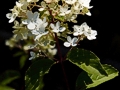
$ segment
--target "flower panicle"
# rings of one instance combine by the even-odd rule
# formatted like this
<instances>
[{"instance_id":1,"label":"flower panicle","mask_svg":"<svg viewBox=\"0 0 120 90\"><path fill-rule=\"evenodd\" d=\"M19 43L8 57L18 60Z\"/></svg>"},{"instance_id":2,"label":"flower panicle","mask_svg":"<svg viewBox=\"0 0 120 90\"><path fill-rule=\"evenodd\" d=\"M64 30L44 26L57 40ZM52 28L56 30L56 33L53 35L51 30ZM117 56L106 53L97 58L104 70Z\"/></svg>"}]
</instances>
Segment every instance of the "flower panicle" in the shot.
<instances>
[{"instance_id":1,"label":"flower panicle","mask_svg":"<svg viewBox=\"0 0 120 90\"><path fill-rule=\"evenodd\" d=\"M28 50L33 50L34 52L30 52L31 57L29 58L30 60L36 58L36 55L35 52L39 52L37 51L41 50L42 53L40 53L37 56L45 56L51 58L53 58L55 54L56 55L58 50L57 49L56 45L57 41L55 41L55 34L57 34L57 37L65 42L62 44L66 47L71 47L77 46L78 42L83 39L86 38L89 40L97 39L96 38L97 32L96 30L92 30L91 27L88 26L86 22L80 25L73 25L73 31L69 30L68 27L68 23L67 25L63 24L67 22L65 21L72 22L77 22L76 19L79 14L91 16L89 9L90 9L94 6L90 6L90 1L92 0L42 0L44 1L36 0L17 0L13 9L10 9L11 13L7 13L6 16L9 20L9 23L15 22L13 28L15 29L13 32L14 35L13 36L10 40L9 42L8 39L6 45L10 46L11 47L17 46L18 43L18 41L22 48L23 47L27 47L21 49ZM34 12L33 8L37 8L36 12L35 10ZM36 3L40 1L41 5ZM21 20L17 20L18 17ZM24 41L24 43L21 43L21 41ZM62 3L60 4L59 2L61 1ZM70 36L74 36L73 38ZM67 42L66 40L67 38Z\"/></svg>"}]
</instances>

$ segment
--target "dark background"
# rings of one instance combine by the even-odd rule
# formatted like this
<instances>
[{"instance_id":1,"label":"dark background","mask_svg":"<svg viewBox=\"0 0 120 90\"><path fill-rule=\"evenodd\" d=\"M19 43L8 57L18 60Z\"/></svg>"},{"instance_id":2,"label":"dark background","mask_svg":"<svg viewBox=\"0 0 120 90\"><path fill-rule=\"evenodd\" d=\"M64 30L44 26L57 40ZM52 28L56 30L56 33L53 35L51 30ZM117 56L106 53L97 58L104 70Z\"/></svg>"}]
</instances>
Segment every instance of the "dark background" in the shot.
<instances>
[{"instance_id":1,"label":"dark background","mask_svg":"<svg viewBox=\"0 0 120 90\"><path fill-rule=\"evenodd\" d=\"M90 40L85 40L80 43L80 47L93 51L100 59L101 61L101 63L105 63L110 64L116 68L120 71L120 38L119 17L119 11L118 4L117 6L118 1L116 2L108 0L91 0L91 5L93 5L93 7L91 10L92 16L80 16L76 19L78 19L78 23L80 24L85 21L92 29L97 30L98 33L97 38L96 40L88 41ZM14 5L16 0L5 0L0 3L5 5L0 5L0 45L0 74L6 70L11 69L20 71L21 75L24 76L24 73L30 63L31 62L27 61L25 66L22 70L20 69L19 68L19 60L18 62L17 58L13 58L13 54L19 49L10 50L9 47L5 46L5 40L9 39L12 35L13 28L12 30L13 23L9 24L8 21L7 17L6 19L6 14L10 12L9 9L13 8ZM119 76L115 78L98 86L94 88L89 89L91 90L104 89L108 90L112 88L115 90L120 90L119 84L120 80L120 78ZM25 90L21 88L25 87L24 86L24 77L21 77L21 78L15 81L11 84L9 85L16 88L16 90ZM59 90L61 89L57 89L55 90Z\"/></svg>"}]
</instances>

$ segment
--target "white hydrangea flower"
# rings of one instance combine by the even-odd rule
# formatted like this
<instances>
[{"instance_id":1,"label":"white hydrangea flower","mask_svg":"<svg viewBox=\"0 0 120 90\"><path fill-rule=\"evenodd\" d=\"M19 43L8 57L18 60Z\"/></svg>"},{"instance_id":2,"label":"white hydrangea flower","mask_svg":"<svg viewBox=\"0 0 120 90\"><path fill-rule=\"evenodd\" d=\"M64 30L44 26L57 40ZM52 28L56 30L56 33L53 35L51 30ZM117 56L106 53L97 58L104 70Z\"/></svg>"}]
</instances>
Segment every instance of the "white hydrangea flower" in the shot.
<instances>
[{"instance_id":1,"label":"white hydrangea flower","mask_svg":"<svg viewBox=\"0 0 120 90\"><path fill-rule=\"evenodd\" d=\"M89 9L93 7L94 6L90 6L90 1L92 0L78 0L79 4L83 7L85 7Z\"/></svg>"},{"instance_id":2,"label":"white hydrangea flower","mask_svg":"<svg viewBox=\"0 0 120 90\"><path fill-rule=\"evenodd\" d=\"M93 30L92 31L90 27L85 33L84 31L84 35L87 36L87 39L90 40L96 39L97 31Z\"/></svg>"},{"instance_id":3,"label":"white hydrangea flower","mask_svg":"<svg viewBox=\"0 0 120 90\"><path fill-rule=\"evenodd\" d=\"M87 23L84 23L79 26L80 25L74 25L73 27L74 31L73 35L75 36L82 35L83 34L85 30L84 27L86 24Z\"/></svg>"},{"instance_id":4,"label":"white hydrangea flower","mask_svg":"<svg viewBox=\"0 0 120 90\"><path fill-rule=\"evenodd\" d=\"M77 46L77 44L78 38L74 37L73 39L69 36L67 36L67 41L69 42L64 42L64 46L68 47L73 46Z\"/></svg>"},{"instance_id":5,"label":"white hydrangea flower","mask_svg":"<svg viewBox=\"0 0 120 90\"><path fill-rule=\"evenodd\" d=\"M30 53L31 58L30 56L29 60L35 59L36 57L36 52L35 54L32 50Z\"/></svg>"},{"instance_id":6,"label":"white hydrangea flower","mask_svg":"<svg viewBox=\"0 0 120 90\"><path fill-rule=\"evenodd\" d=\"M48 24L48 22L46 22L46 16L43 20L43 21L40 19L39 19L36 21L37 25L36 23L36 28L32 30L31 29L32 34L36 35L35 36L35 40L39 40L40 37L44 35L48 34L48 31L45 31L45 29Z\"/></svg>"},{"instance_id":7,"label":"white hydrangea flower","mask_svg":"<svg viewBox=\"0 0 120 90\"><path fill-rule=\"evenodd\" d=\"M9 23L11 23L15 20L18 15L18 13L7 13L6 16L9 20L10 18Z\"/></svg>"},{"instance_id":8,"label":"white hydrangea flower","mask_svg":"<svg viewBox=\"0 0 120 90\"><path fill-rule=\"evenodd\" d=\"M65 27L61 27L60 24L59 20L56 24L55 26L52 22L50 25L53 30L53 32L58 33L59 32L63 32L66 28Z\"/></svg>"},{"instance_id":9,"label":"white hydrangea flower","mask_svg":"<svg viewBox=\"0 0 120 90\"><path fill-rule=\"evenodd\" d=\"M48 31L45 31L45 27L41 26L42 27L38 30L34 30L30 32L33 32L31 33L35 35L35 40L34 38L35 42L37 39L38 41L40 37L44 35L48 34Z\"/></svg>"},{"instance_id":10,"label":"white hydrangea flower","mask_svg":"<svg viewBox=\"0 0 120 90\"><path fill-rule=\"evenodd\" d=\"M90 6L90 1L92 0L78 0L79 3L81 7L82 10L84 7L88 9L90 9L94 6ZM91 14L89 10L86 14L86 15L91 16Z\"/></svg>"},{"instance_id":11,"label":"white hydrangea flower","mask_svg":"<svg viewBox=\"0 0 120 90\"><path fill-rule=\"evenodd\" d=\"M68 5L64 5L66 6L60 6L60 14L58 15L63 16L65 16L65 14L68 14L72 11L67 9L69 8Z\"/></svg>"},{"instance_id":12,"label":"white hydrangea flower","mask_svg":"<svg viewBox=\"0 0 120 90\"><path fill-rule=\"evenodd\" d=\"M84 22L84 23L80 25L81 26L75 25L73 26L74 30L74 31L73 35L76 36L84 34L89 40L96 39L97 31L93 30L88 26L86 22Z\"/></svg>"},{"instance_id":13,"label":"white hydrangea flower","mask_svg":"<svg viewBox=\"0 0 120 90\"><path fill-rule=\"evenodd\" d=\"M7 13L6 16L9 20L10 18L9 23L12 23L16 18L19 14L22 6L24 5L19 1L17 2L16 0L16 7L15 5L13 9L11 9L9 10L13 12L11 13Z\"/></svg>"},{"instance_id":14,"label":"white hydrangea flower","mask_svg":"<svg viewBox=\"0 0 120 90\"><path fill-rule=\"evenodd\" d=\"M36 28L34 29L39 29L41 26L46 27L48 24L48 22L46 22L46 18L45 16L43 20L39 18L39 19L36 20Z\"/></svg>"},{"instance_id":15,"label":"white hydrangea flower","mask_svg":"<svg viewBox=\"0 0 120 90\"><path fill-rule=\"evenodd\" d=\"M78 0L66 0L64 1L68 4L73 4Z\"/></svg>"},{"instance_id":16,"label":"white hydrangea flower","mask_svg":"<svg viewBox=\"0 0 120 90\"><path fill-rule=\"evenodd\" d=\"M32 11L28 11L26 12L27 18L28 19L23 20L22 23L27 25L27 28L31 30L34 29L35 29L36 25L36 22L39 18L39 13L37 12L32 13Z\"/></svg>"},{"instance_id":17,"label":"white hydrangea flower","mask_svg":"<svg viewBox=\"0 0 120 90\"><path fill-rule=\"evenodd\" d=\"M88 26L86 22L84 23L83 24L84 31L83 31L85 36L86 36L88 40L91 40L96 39L97 31L96 30L92 30L91 27Z\"/></svg>"}]
</instances>

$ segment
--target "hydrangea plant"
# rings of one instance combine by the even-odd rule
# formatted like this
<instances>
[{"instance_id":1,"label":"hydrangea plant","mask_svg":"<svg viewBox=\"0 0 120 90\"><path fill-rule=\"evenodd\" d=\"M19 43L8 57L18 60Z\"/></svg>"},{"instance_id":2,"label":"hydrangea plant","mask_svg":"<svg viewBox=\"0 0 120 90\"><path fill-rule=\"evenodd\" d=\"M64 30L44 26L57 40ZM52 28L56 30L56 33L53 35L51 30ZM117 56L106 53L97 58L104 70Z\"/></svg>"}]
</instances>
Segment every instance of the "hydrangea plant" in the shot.
<instances>
[{"instance_id":1,"label":"hydrangea plant","mask_svg":"<svg viewBox=\"0 0 120 90\"><path fill-rule=\"evenodd\" d=\"M76 80L76 90L83 90L94 87L115 77L118 76L118 72L115 68L110 65L100 63L100 59L91 51L80 48L77 47L80 42L81 41L85 39L92 40L96 39L97 33L97 31L88 26L89 25L85 22L84 21L81 25L77 25L77 21L76 18L80 15L86 15L91 16L90 9L94 7L89 5L91 0L18 0L13 8L14 9L10 9L10 13L6 14L6 16L9 20L8 24L9 23L14 23L13 29L13 35L10 39L6 41L6 45L12 48L17 47L25 51L29 56L28 60L32 60L33 62L32 63L27 70L25 74L25 90L42 90L44 86L43 78L45 74L49 73L49 71L54 64L60 63L63 67L63 61L68 61L83 70L78 76ZM63 56L61 50L61 46L60 41L62 41L62 45L67 48L69 48L68 52ZM69 28L68 22L72 22L73 24L71 31Z\"/></svg>"}]
</instances>

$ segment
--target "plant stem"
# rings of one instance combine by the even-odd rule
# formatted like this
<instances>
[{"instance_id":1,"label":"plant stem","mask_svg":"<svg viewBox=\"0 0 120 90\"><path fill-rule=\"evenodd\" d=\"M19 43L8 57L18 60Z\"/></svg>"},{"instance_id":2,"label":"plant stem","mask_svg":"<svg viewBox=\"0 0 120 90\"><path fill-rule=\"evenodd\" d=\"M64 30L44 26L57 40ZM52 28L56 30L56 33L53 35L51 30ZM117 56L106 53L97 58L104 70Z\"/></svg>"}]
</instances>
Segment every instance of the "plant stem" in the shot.
<instances>
[{"instance_id":1,"label":"plant stem","mask_svg":"<svg viewBox=\"0 0 120 90\"><path fill-rule=\"evenodd\" d=\"M62 55L60 49L58 38L56 32L55 34L56 46L57 46L59 58L60 58L60 62L64 61L63 60Z\"/></svg>"},{"instance_id":2,"label":"plant stem","mask_svg":"<svg viewBox=\"0 0 120 90\"><path fill-rule=\"evenodd\" d=\"M55 34L55 38L57 47L60 60L59 62L61 63L62 69L64 76L67 88L67 90L70 90L67 78L64 67L63 62L62 54L61 53L59 43L58 38L56 32Z\"/></svg>"},{"instance_id":3,"label":"plant stem","mask_svg":"<svg viewBox=\"0 0 120 90\"><path fill-rule=\"evenodd\" d=\"M56 44L58 51L59 59L60 57L59 61L61 64L63 73L65 80L67 88L67 90L70 90L67 78L64 67L63 62L63 58L61 53L60 46L57 35L55 32L55 38ZM54 23L54 16L52 14L52 10L49 10L50 14L52 17L52 23Z\"/></svg>"}]
</instances>

